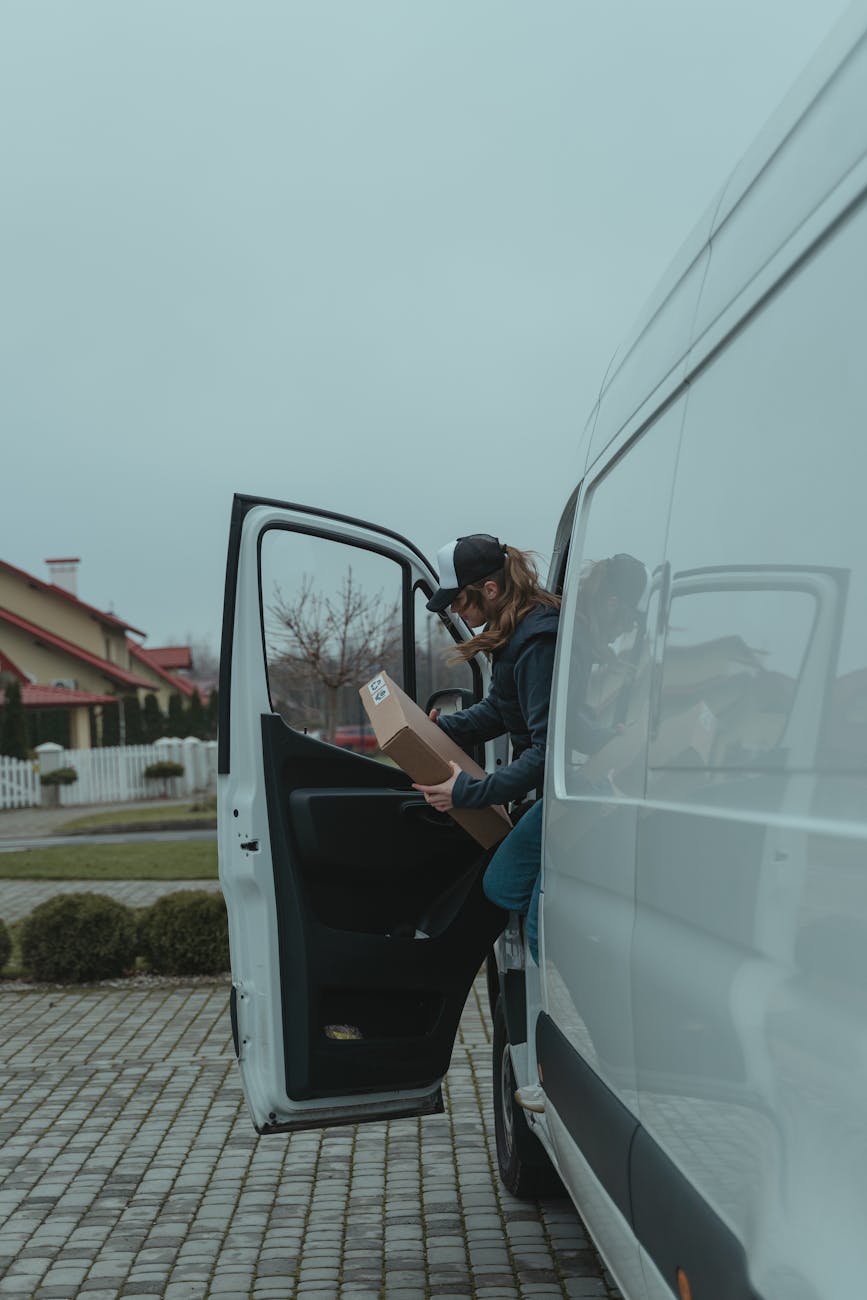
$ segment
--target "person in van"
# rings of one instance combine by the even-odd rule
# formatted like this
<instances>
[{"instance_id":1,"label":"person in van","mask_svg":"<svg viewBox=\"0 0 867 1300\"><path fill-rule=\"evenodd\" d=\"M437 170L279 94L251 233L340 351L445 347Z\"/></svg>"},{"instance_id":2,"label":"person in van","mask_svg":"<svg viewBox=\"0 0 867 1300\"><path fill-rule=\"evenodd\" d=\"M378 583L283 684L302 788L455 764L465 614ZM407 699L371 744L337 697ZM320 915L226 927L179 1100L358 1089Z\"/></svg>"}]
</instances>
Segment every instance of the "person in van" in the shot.
<instances>
[{"instance_id":1,"label":"person in van","mask_svg":"<svg viewBox=\"0 0 867 1300\"><path fill-rule=\"evenodd\" d=\"M458 654L468 660L481 651L489 654L492 662L491 686L485 700L449 717L431 713L443 731L463 749L509 734L513 761L482 779L471 778L452 763L452 777L436 786L415 785L436 810L484 807L497 804L519 806L532 794L542 794L549 707L560 599L542 587L531 553L501 543L496 537L484 533L456 539L440 549L437 560L441 586L427 604L432 613L450 608L471 627L481 629L458 649ZM513 843L513 830L496 855L498 866L492 875L490 864L483 883L487 898L505 909L526 911L531 893L522 882L528 868L512 861L506 846Z\"/></svg>"},{"instance_id":2,"label":"person in van","mask_svg":"<svg viewBox=\"0 0 867 1300\"><path fill-rule=\"evenodd\" d=\"M453 764L449 780L433 786L415 785L437 811L521 801L531 792L542 794L551 685L560 600L541 586L531 554L503 545L491 535L481 534L454 540L439 551L437 561L441 587L427 604L434 613L450 607L472 627L485 626L458 651L467 660L481 650L492 654L492 684L486 699L468 709L446 717L433 716L445 733L464 749L508 733L512 742L513 762L483 778L473 779ZM591 565L581 581L577 600L574 662L581 677L577 696L585 700L592 665L611 656L610 644L634 623L638 604L646 587L646 569L634 556L619 554ZM533 960L538 962L538 907L540 887L542 800L539 796L496 850L486 870L482 886L487 897L501 908L526 916L526 938ZM584 752L595 753L623 728L599 726L589 709L583 710L575 733Z\"/></svg>"}]
</instances>

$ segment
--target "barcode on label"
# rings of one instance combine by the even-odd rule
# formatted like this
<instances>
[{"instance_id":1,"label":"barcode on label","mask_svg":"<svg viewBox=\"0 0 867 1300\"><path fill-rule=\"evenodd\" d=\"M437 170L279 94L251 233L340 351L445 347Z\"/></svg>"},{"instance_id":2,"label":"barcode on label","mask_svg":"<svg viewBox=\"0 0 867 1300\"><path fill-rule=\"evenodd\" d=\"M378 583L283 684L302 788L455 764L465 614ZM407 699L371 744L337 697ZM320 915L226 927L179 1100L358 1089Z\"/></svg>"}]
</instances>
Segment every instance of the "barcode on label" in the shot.
<instances>
[{"instance_id":1,"label":"barcode on label","mask_svg":"<svg viewBox=\"0 0 867 1300\"><path fill-rule=\"evenodd\" d=\"M368 685L368 689L372 697L374 704L379 704L389 697L389 690L381 676L372 680Z\"/></svg>"}]
</instances>

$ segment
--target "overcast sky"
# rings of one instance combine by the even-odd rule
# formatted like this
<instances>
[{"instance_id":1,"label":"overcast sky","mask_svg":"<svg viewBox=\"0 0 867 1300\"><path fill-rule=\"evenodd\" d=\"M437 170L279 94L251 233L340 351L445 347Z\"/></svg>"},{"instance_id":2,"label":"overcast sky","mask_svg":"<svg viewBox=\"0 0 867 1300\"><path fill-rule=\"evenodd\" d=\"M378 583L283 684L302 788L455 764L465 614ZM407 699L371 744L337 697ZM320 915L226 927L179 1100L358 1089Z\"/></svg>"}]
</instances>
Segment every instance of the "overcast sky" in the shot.
<instances>
[{"instance_id":1,"label":"overcast sky","mask_svg":"<svg viewBox=\"0 0 867 1300\"><path fill-rule=\"evenodd\" d=\"M576 474L576 443L613 350L729 171L846 5L835 0L604 0L235 0L0 0L0 428L0 558L43 577L45 556L80 555L79 596L147 631L149 645L190 638L218 646L229 510L235 490L357 514L408 535L430 556L453 535L482 530L545 554Z\"/></svg>"}]
</instances>

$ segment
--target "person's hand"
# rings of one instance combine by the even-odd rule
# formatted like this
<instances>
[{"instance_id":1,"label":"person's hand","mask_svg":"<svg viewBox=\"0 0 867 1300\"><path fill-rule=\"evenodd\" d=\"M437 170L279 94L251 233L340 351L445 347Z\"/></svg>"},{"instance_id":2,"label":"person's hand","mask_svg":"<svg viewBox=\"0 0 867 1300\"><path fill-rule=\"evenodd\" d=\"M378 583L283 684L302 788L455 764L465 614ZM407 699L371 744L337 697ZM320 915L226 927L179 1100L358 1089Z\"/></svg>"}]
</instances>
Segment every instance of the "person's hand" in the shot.
<instances>
[{"instance_id":1,"label":"person's hand","mask_svg":"<svg viewBox=\"0 0 867 1300\"><path fill-rule=\"evenodd\" d=\"M434 785L413 784L413 789L423 793L426 802L437 811L444 812L449 812L453 808L452 795L454 786L461 769L455 762L450 762L449 765L452 771L452 776L444 782Z\"/></svg>"},{"instance_id":2,"label":"person's hand","mask_svg":"<svg viewBox=\"0 0 867 1300\"><path fill-rule=\"evenodd\" d=\"M439 710L435 708L432 708L429 713L429 717L434 723L438 723Z\"/></svg>"}]
</instances>

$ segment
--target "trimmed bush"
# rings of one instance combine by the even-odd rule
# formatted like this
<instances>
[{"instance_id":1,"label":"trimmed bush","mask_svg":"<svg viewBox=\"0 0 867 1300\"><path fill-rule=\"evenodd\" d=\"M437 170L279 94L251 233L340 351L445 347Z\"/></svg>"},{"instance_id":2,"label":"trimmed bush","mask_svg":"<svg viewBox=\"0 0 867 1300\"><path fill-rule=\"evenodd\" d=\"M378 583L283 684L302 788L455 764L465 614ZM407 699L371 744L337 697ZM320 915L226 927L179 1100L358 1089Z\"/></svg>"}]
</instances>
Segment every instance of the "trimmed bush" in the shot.
<instances>
[{"instance_id":1,"label":"trimmed bush","mask_svg":"<svg viewBox=\"0 0 867 1300\"><path fill-rule=\"evenodd\" d=\"M220 893L203 890L181 890L167 894L138 914L138 951L152 970L165 974L210 974L221 973L229 969L228 927L225 903Z\"/></svg>"},{"instance_id":2,"label":"trimmed bush","mask_svg":"<svg viewBox=\"0 0 867 1300\"><path fill-rule=\"evenodd\" d=\"M39 905L22 923L21 936L22 965L27 973L36 980L66 983L78 983L119 976L134 966L136 929L134 914L128 907L105 895L82 892L56 896Z\"/></svg>"},{"instance_id":3,"label":"trimmed bush","mask_svg":"<svg viewBox=\"0 0 867 1300\"><path fill-rule=\"evenodd\" d=\"M163 760L154 763L145 768L143 774L147 780L158 779L165 780L170 778L182 776L184 773L184 766L180 763L168 760Z\"/></svg>"},{"instance_id":4,"label":"trimmed bush","mask_svg":"<svg viewBox=\"0 0 867 1300\"><path fill-rule=\"evenodd\" d=\"M169 791L169 785L172 780L184 774L184 768L181 763L168 760L161 760L150 765L144 769L143 775L147 781L157 780L161 781L162 795L167 798Z\"/></svg>"},{"instance_id":5,"label":"trimmed bush","mask_svg":"<svg viewBox=\"0 0 867 1300\"><path fill-rule=\"evenodd\" d=\"M10 958L12 946L12 942L9 930L4 921L0 920L0 972L5 968Z\"/></svg>"},{"instance_id":6,"label":"trimmed bush","mask_svg":"<svg viewBox=\"0 0 867 1300\"><path fill-rule=\"evenodd\" d=\"M73 767L69 766L55 769L41 775L40 779L42 785L50 786L55 785L68 785L77 781L78 777L77 770Z\"/></svg>"}]
</instances>

